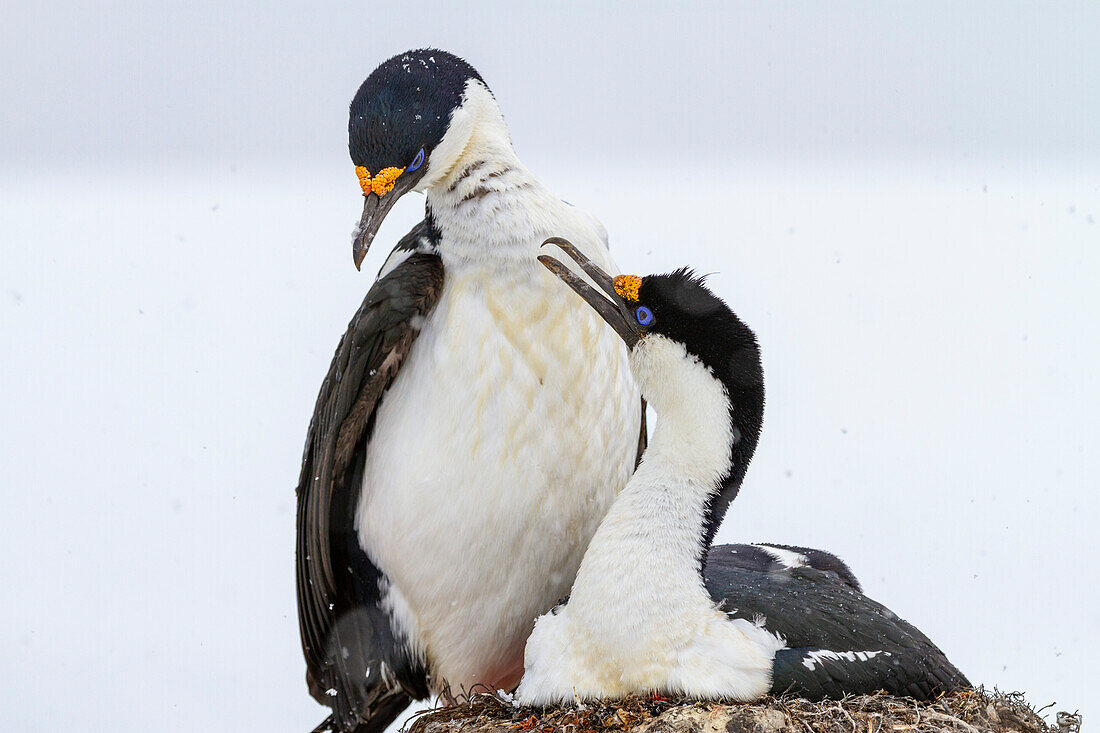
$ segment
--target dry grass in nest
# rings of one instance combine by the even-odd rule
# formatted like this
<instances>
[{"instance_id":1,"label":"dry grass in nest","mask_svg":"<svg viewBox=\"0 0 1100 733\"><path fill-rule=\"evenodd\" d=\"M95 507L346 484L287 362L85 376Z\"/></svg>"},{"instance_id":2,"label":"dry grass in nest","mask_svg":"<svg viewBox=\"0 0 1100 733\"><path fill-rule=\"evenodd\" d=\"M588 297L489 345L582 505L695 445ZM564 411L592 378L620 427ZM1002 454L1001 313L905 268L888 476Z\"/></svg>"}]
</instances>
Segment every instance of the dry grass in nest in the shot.
<instances>
[{"instance_id":1,"label":"dry grass in nest","mask_svg":"<svg viewBox=\"0 0 1100 733\"><path fill-rule=\"evenodd\" d=\"M979 689L946 696L927 703L882 694L847 697L841 700L816 703L794 697L768 697L750 704L638 698L590 703L579 706L537 708L516 706L504 696L486 692L470 694L454 705L426 711L411 719L407 733L621 733L634 730L644 733L928 733L935 731L953 731L957 733L1079 733L1081 721L1080 714L1057 713L1057 722L1049 726L1019 693L1003 693Z\"/></svg>"}]
</instances>

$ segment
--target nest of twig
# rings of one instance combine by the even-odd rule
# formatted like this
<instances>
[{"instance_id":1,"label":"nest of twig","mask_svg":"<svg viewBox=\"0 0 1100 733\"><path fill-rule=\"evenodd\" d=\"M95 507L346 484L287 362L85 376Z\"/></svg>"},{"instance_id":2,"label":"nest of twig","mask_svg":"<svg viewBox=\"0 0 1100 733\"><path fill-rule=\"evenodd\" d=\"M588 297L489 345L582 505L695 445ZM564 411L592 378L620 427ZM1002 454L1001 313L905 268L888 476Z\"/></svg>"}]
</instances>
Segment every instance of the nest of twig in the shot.
<instances>
[{"instance_id":1,"label":"nest of twig","mask_svg":"<svg viewBox=\"0 0 1100 733\"><path fill-rule=\"evenodd\" d=\"M1080 714L1057 713L1055 724L1049 726L1020 693L1004 693L979 689L944 696L933 702L922 702L882 694L847 697L841 700L816 703L793 697L768 697L750 704L640 698L586 703L578 706L537 708L518 706L502 694L476 693L465 697L454 705L427 711L410 720L408 733L655 733L926 733L949 730L958 733L1079 733L1081 721Z\"/></svg>"}]
</instances>

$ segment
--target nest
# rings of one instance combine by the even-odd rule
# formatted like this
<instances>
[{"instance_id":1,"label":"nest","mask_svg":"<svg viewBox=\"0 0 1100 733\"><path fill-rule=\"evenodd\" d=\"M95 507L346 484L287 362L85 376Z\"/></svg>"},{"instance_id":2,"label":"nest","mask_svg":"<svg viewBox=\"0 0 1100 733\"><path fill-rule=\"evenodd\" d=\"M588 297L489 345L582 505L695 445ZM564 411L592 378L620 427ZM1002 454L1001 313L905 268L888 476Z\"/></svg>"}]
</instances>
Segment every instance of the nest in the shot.
<instances>
[{"instance_id":1,"label":"nest","mask_svg":"<svg viewBox=\"0 0 1100 733\"><path fill-rule=\"evenodd\" d=\"M925 733L944 731L959 733L1080 733L1081 715L1057 712L1056 723L1049 726L1020 693L990 692L980 688L942 697L933 702L921 702L882 694L854 696L817 703L795 697L768 697L750 704L671 700L658 697L591 702L576 706L538 708L517 706L506 695L484 692L467 695L453 705L423 712L408 722L407 733L662 733Z\"/></svg>"}]
</instances>

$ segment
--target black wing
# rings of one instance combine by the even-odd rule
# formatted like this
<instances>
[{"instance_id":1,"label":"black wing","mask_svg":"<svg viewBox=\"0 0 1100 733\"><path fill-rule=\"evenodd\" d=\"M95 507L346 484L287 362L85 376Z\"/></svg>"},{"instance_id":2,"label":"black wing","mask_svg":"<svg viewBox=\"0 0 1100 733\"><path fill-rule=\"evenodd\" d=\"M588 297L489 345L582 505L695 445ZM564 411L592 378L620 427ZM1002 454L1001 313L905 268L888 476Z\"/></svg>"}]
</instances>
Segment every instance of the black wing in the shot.
<instances>
[{"instance_id":1,"label":"black wing","mask_svg":"<svg viewBox=\"0 0 1100 733\"><path fill-rule=\"evenodd\" d=\"M428 696L425 671L393 628L388 616L378 605L382 576L360 547L354 525L366 447L377 406L399 370L418 333L419 322L434 307L442 289L444 274L441 258L428 251L416 251L432 233L426 221L412 230L398 245L395 255L408 257L375 282L341 340L320 391L309 428L298 488L296 571L300 630L310 690L316 700L333 708L337 730L349 731L370 720L361 730L384 728L411 700Z\"/></svg>"},{"instance_id":2,"label":"black wing","mask_svg":"<svg viewBox=\"0 0 1100 733\"><path fill-rule=\"evenodd\" d=\"M766 571L747 567L741 547L725 545L712 548L707 559L705 583L713 598L723 604L731 618L762 619L766 629L785 638L788 647L775 655L772 693L790 692L811 699L838 698L848 694L868 694L880 690L921 699L931 699L940 693L970 687L968 680L922 632L877 602L864 595L832 569L819 569L810 565Z\"/></svg>"}]
</instances>

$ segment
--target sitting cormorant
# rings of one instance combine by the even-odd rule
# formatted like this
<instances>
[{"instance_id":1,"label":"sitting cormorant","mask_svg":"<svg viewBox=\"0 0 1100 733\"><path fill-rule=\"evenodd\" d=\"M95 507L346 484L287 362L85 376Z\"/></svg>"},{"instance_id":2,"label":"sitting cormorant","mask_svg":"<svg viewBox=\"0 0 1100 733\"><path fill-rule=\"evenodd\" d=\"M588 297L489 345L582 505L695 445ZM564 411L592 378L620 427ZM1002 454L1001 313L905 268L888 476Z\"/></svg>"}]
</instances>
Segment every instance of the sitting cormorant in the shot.
<instances>
[{"instance_id":1,"label":"sitting cormorant","mask_svg":"<svg viewBox=\"0 0 1100 733\"><path fill-rule=\"evenodd\" d=\"M660 418L640 465L599 526L587 550L567 602L538 619L526 646L524 675L516 696L522 704L545 704L650 693L748 701L769 693L789 692L815 699L881 690L922 699L969 686L968 681L924 634L861 592L857 581L842 561L826 552L780 545L730 545L708 548L714 530L740 485L758 441L764 405L763 373L755 334L689 270L663 275L610 277L566 241L552 238L604 292L598 292L549 255L539 259L575 290L627 343L634 378Z\"/></svg>"}]
</instances>

